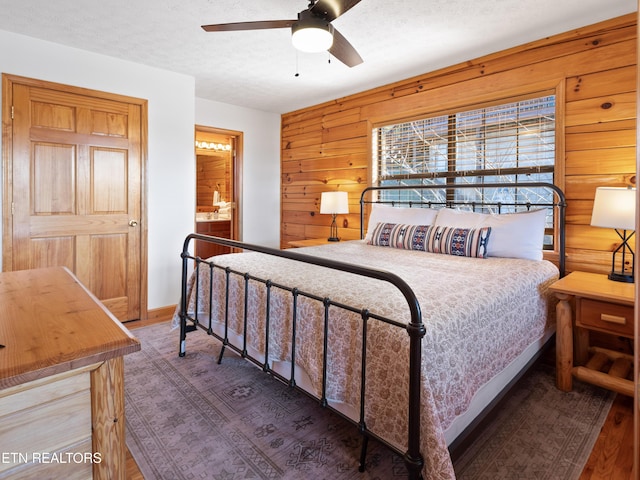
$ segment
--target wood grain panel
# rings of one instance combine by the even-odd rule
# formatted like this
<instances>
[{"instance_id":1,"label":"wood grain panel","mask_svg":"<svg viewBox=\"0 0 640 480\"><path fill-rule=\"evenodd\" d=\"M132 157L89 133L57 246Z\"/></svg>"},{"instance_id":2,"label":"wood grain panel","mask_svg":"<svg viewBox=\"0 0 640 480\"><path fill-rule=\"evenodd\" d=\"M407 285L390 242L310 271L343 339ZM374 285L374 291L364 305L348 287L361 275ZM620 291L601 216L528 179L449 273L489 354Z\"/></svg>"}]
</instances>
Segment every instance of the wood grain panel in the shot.
<instances>
[{"instance_id":1,"label":"wood grain panel","mask_svg":"<svg viewBox=\"0 0 640 480\"><path fill-rule=\"evenodd\" d=\"M356 184L366 185L369 173L367 168L355 168L353 169L343 169L331 172L329 171L316 171L296 173L290 173L282 176L282 181L283 185L307 184L312 184L337 185L358 183Z\"/></svg>"},{"instance_id":2,"label":"wood grain panel","mask_svg":"<svg viewBox=\"0 0 640 480\"><path fill-rule=\"evenodd\" d=\"M54 215L75 214L77 210L76 197L76 148L72 145L61 145L37 143L33 146L34 150L33 168L31 181L33 186L32 215Z\"/></svg>"},{"instance_id":3,"label":"wood grain panel","mask_svg":"<svg viewBox=\"0 0 640 480\"><path fill-rule=\"evenodd\" d=\"M611 265L612 257L610 252L599 252L591 250L567 249L567 257L566 268L568 272L575 271L581 271L599 273L605 274L611 272Z\"/></svg>"},{"instance_id":4,"label":"wood grain panel","mask_svg":"<svg viewBox=\"0 0 640 480\"><path fill-rule=\"evenodd\" d=\"M598 98L613 93L615 87L615 93L635 92L636 86L636 68L633 66L626 66L620 68L566 78L566 100L569 102L591 98Z\"/></svg>"},{"instance_id":5,"label":"wood grain panel","mask_svg":"<svg viewBox=\"0 0 640 480\"><path fill-rule=\"evenodd\" d=\"M92 447L94 452L100 452L118 459L117 461L93 463L93 478L97 480L124 480L126 476L125 410L124 389L124 357L116 357L106 361L98 368L91 372L91 387L94 393L91 397L90 403L93 414L91 424L93 435Z\"/></svg>"},{"instance_id":6,"label":"wood grain panel","mask_svg":"<svg viewBox=\"0 0 640 480\"><path fill-rule=\"evenodd\" d=\"M61 236L57 237L32 238L30 245L31 252L30 257L30 268L39 268L56 266L60 265L68 268L73 272L75 269L75 238L72 236Z\"/></svg>"},{"instance_id":7,"label":"wood grain panel","mask_svg":"<svg viewBox=\"0 0 640 480\"><path fill-rule=\"evenodd\" d=\"M568 236L572 240L571 244L572 248L608 252L612 252L620 243L620 239L613 229L596 227L588 225L582 225L570 224L566 226Z\"/></svg>"},{"instance_id":8,"label":"wood grain panel","mask_svg":"<svg viewBox=\"0 0 640 480\"><path fill-rule=\"evenodd\" d=\"M332 156L349 154L366 149L368 143L366 138L358 137L355 138L323 143L319 145L311 145L298 148L288 148L282 151L283 159L311 159L323 156Z\"/></svg>"},{"instance_id":9,"label":"wood grain panel","mask_svg":"<svg viewBox=\"0 0 640 480\"><path fill-rule=\"evenodd\" d=\"M127 236L124 234L96 235L90 236L91 248L89 260L97 267L92 270L92 275L90 285L90 289L98 298L113 299L126 296L127 288L127 271L124 264L119 259L126 255L127 243ZM103 272L109 272L108 276L101 274Z\"/></svg>"},{"instance_id":10,"label":"wood grain panel","mask_svg":"<svg viewBox=\"0 0 640 480\"><path fill-rule=\"evenodd\" d=\"M283 162L283 166L290 172L303 172L329 170L351 169L358 168L368 168L370 160L365 154L350 154L327 157L323 157L315 159L305 159L297 162L297 168L289 170L286 164L295 164L295 162ZM288 173L285 169L282 173Z\"/></svg>"},{"instance_id":11,"label":"wood grain panel","mask_svg":"<svg viewBox=\"0 0 640 480\"><path fill-rule=\"evenodd\" d=\"M75 444L91 438L90 375L88 370L83 369L72 375L64 374L45 382L33 382L6 390L0 391L0 429L0 445L11 445L11 452L29 453L40 452L54 453ZM0 472L16 467L25 462L18 457L17 461L0 462ZM36 431L40 435L33 435Z\"/></svg>"},{"instance_id":12,"label":"wood grain panel","mask_svg":"<svg viewBox=\"0 0 640 480\"><path fill-rule=\"evenodd\" d=\"M91 147L90 152L91 161L90 174L91 209L89 210L91 214L126 214L128 202L128 173L129 169L126 151Z\"/></svg>"},{"instance_id":13,"label":"wood grain panel","mask_svg":"<svg viewBox=\"0 0 640 480\"><path fill-rule=\"evenodd\" d=\"M339 127L350 124L356 124L360 122L360 109L356 107L357 108L343 109L339 111L327 113L323 116L322 123L323 129L330 129L333 127Z\"/></svg>"},{"instance_id":14,"label":"wood grain panel","mask_svg":"<svg viewBox=\"0 0 640 480\"><path fill-rule=\"evenodd\" d=\"M577 134L571 133L566 136L566 147L568 151L575 150L598 149L617 147L635 147L635 130L614 130L599 132L579 133ZM630 166L630 169L635 169Z\"/></svg>"},{"instance_id":15,"label":"wood grain panel","mask_svg":"<svg viewBox=\"0 0 640 480\"><path fill-rule=\"evenodd\" d=\"M567 151L565 159L565 171L566 175L588 175L586 174L598 175L623 174L631 172L630 167L634 163L636 151L634 147L615 147L611 148L587 150L581 151Z\"/></svg>"},{"instance_id":16,"label":"wood grain panel","mask_svg":"<svg viewBox=\"0 0 640 480\"><path fill-rule=\"evenodd\" d=\"M565 127L565 134L578 134L583 133L606 132L613 132L629 130L635 131L636 125L636 119L630 119L628 120L621 120L597 124L576 125Z\"/></svg>"},{"instance_id":17,"label":"wood grain panel","mask_svg":"<svg viewBox=\"0 0 640 480\"><path fill-rule=\"evenodd\" d=\"M569 202L579 199L582 200L594 200L596 188L604 185L618 187L623 187L628 185L631 175L614 174L608 175L581 175L567 176L565 180L566 197Z\"/></svg>"},{"instance_id":18,"label":"wood grain panel","mask_svg":"<svg viewBox=\"0 0 640 480\"><path fill-rule=\"evenodd\" d=\"M322 142L322 130L319 129L311 131L298 133L299 134L292 134L287 137L287 142L282 144L282 149L288 149L297 148L310 145L316 145Z\"/></svg>"},{"instance_id":19,"label":"wood grain panel","mask_svg":"<svg viewBox=\"0 0 640 480\"><path fill-rule=\"evenodd\" d=\"M91 134L96 135L104 135L108 136L126 138L128 133L128 119L127 115L114 112L110 112L95 110L91 110Z\"/></svg>"},{"instance_id":20,"label":"wood grain panel","mask_svg":"<svg viewBox=\"0 0 640 480\"><path fill-rule=\"evenodd\" d=\"M575 125L587 125L593 123L601 123L620 120L630 119L634 119L636 115L636 101L635 92L628 92L630 93L617 94L571 102L567 102L566 106L565 125L568 127Z\"/></svg>"},{"instance_id":21,"label":"wood grain panel","mask_svg":"<svg viewBox=\"0 0 640 480\"><path fill-rule=\"evenodd\" d=\"M367 137L369 130L369 123L365 121L362 122L354 123L341 126L337 126L332 128L325 128L322 133L322 142L330 142L334 141L360 137Z\"/></svg>"},{"instance_id":22,"label":"wood grain panel","mask_svg":"<svg viewBox=\"0 0 640 480\"><path fill-rule=\"evenodd\" d=\"M40 101L34 101L31 106L31 113L34 127L60 130L68 132L74 132L76 128L76 109L67 105L53 104Z\"/></svg>"},{"instance_id":23,"label":"wood grain panel","mask_svg":"<svg viewBox=\"0 0 640 480\"><path fill-rule=\"evenodd\" d=\"M206 154L198 154L196 158L196 197L197 205L202 206L212 206L214 193L217 190L220 194L220 198L225 201L231 201L232 197L232 176L231 172L232 160L232 156L231 152L206 152Z\"/></svg>"}]
</instances>

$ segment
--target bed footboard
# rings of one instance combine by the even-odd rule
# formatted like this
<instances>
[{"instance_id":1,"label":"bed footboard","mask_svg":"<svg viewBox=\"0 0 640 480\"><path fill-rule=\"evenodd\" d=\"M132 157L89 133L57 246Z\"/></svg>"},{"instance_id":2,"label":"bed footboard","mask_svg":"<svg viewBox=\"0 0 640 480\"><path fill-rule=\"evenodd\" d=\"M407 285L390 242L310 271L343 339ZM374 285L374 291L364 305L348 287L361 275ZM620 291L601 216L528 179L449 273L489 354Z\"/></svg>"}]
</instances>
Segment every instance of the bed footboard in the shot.
<instances>
[{"instance_id":1,"label":"bed footboard","mask_svg":"<svg viewBox=\"0 0 640 480\"><path fill-rule=\"evenodd\" d=\"M320 403L356 425L363 436L360 470L364 470L366 448L370 437L375 438L403 456L411 479L421 479L424 462L420 436L422 339L426 333L418 300L410 287L403 279L392 273L287 250L281 250L214 237L191 233L185 239L182 254L182 286L179 312L180 320L180 334L179 355L184 356L186 352L186 334L200 328L221 341L222 347L218 362L220 362L226 348L231 348L244 358L258 365L266 372L295 388L316 398L296 384L296 348L297 304L300 298L310 299L321 303L324 312L322 384ZM190 244L195 240L209 242L232 248L236 251L249 251L349 273L389 283L400 291L406 301L410 314L406 322L400 323L395 320L381 316L365 308L358 308L306 291L295 285L286 285L264 278L218 265L190 254ZM378 321L406 330L409 337L407 428L407 450L403 452L368 429L365 420L365 398L367 362L366 353L367 334L370 321ZM329 308L339 308L358 314L362 320L362 340L359 420L354 420L327 403L327 358L330 339L328 334ZM247 348L247 309L245 303L244 314L244 329L241 347L228 340L229 280L231 276L241 277L245 290L245 302L248 295L249 283L261 285L265 292L266 306L264 341L264 355L262 359L250 354ZM269 304L273 288L289 292L292 306L291 337L291 373L285 376L273 370L269 364L270 312ZM211 307L204 319L199 312L200 301L212 306L213 281L209 282L208 299L198 299L200 275L202 269L207 269L210 280L216 268L224 271L225 284L224 329L222 333L216 333L212 326ZM195 291L195 308L191 309L188 297Z\"/></svg>"}]
</instances>

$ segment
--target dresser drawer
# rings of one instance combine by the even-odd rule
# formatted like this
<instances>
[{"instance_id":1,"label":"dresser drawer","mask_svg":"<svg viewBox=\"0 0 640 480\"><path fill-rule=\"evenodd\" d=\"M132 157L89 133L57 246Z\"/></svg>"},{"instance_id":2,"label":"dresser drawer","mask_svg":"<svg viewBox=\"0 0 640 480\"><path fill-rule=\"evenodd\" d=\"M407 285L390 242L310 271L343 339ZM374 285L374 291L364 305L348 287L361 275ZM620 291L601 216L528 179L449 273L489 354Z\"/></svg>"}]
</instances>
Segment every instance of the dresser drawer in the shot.
<instances>
[{"instance_id":1,"label":"dresser drawer","mask_svg":"<svg viewBox=\"0 0 640 480\"><path fill-rule=\"evenodd\" d=\"M634 334L634 308L631 306L624 306L611 303L582 298L577 300L577 325L583 327L632 338Z\"/></svg>"}]
</instances>

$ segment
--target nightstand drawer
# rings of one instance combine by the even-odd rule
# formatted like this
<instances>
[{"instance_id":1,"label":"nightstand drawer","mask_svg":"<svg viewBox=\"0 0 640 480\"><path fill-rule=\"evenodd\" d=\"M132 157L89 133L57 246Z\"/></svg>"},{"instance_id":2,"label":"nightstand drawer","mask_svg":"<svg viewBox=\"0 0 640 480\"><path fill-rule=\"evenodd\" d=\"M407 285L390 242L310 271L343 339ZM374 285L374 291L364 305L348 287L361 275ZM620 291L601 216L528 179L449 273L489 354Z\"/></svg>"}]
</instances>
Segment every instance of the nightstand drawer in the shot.
<instances>
[{"instance_id":1,"label":"nightstand drawer","mask_svg":"<svg viewBox=\"0 0 640 480\"><path fill-rule=\"evenodd\" d=\"M577 325L627 337L633 338L634 332L634 308L631 306L624 306L611 303L582 298L577 300Z\"/></svg>"}]
</instances>

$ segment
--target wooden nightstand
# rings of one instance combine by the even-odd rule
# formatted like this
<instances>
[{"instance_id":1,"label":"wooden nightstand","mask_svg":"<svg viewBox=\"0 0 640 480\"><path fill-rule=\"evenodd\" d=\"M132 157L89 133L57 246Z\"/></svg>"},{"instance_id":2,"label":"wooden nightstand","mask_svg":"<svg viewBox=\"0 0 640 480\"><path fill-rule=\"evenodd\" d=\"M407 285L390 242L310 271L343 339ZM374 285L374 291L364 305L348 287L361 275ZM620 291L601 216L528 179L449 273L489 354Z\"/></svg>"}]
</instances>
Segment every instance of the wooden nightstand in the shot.
<instances>
[{"instance_id":1,"label":"wooden nightstand","mask_svg":"<svg viewBox=\"0 0 640 480\"><path fill-rule=\"evenodd\" d=\"M323 245L331 243L336 243L334 242L330 242L325 238L318 238L316 239L310 239L290 241L288 243L289 246L298 248L299 247L303 247L316 246Z\"/></svg>"},{"instance_id":2,"label":"wooden nightstand","mask_svg":"<svg viewBox=\"0 0 640 480\"><path fill-rule=\"evenodd\" d=\"M573 272L554 283L550 288L556 295L559 300L557 307L556 357L557 379L557 387L564 391L570 391L572 387L572 376L584 381L633 397L634 389L633 381L628 379L629 373L633 367L633 356L604 348L589 346L589 329L613 335L634 339L634 284L612 281L608 279L606 275L582 272ZM573 318L571 302L575 298L575 319Z\"/></svg>"}]
</instances>

